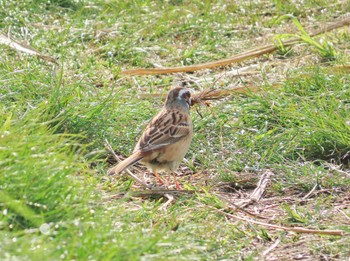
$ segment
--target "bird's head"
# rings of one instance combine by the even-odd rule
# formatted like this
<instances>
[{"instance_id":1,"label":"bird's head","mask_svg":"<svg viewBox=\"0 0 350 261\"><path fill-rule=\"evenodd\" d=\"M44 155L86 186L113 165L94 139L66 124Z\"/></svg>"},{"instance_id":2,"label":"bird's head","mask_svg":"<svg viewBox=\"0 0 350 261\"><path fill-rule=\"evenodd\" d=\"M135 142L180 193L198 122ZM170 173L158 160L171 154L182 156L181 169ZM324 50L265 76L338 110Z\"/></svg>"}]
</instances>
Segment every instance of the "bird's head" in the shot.
<instances>
[{"instance_id":1,"label":"bird's head","mask_svg":"<svg viewBox=\"0 0 350 261\"><path fill-rule=\"evenodd\" d=\"M169 109L172 108L177 107L189 109L191 105L191 94L189 90L185 88L181 87L176 87L169 91L165 104L165 107Z\"/></svg>"}]
</instances>

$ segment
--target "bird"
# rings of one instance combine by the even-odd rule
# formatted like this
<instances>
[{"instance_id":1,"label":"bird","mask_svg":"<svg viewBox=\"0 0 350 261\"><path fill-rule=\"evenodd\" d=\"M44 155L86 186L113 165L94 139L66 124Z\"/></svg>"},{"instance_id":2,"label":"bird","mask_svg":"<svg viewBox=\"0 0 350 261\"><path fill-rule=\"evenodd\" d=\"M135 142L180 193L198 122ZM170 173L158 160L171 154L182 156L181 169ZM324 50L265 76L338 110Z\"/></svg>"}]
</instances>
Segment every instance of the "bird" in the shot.
<instances>
[{"instance_id":1,"label":"bird","mask_svg":"<svg viewBox=\"0 0 350 261\"><path fill-rule=\"evenodd\" d=\"M142 163L151 171L161 184L165 184L157 172L161 171L173 174L176 188L180 189L178 182L177 183L175 172L189 149L192 140L193 132L193 128L190 115L191 99L191 93L187 88L181 87L175 87L168 92L164 106L160 111L149 123L146 127L136 145L131 155L107 171L108 175L118 174L138 162Z\"/></svg>"}]
</instances>

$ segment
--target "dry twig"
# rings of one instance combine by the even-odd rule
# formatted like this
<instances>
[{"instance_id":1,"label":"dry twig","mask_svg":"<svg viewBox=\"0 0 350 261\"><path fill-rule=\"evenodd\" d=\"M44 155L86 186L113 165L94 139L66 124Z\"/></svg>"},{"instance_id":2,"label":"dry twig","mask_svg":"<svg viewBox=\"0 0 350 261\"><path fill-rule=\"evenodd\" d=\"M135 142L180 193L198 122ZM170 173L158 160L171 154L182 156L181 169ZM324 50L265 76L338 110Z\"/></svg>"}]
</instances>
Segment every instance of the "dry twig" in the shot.
<instances>
[{"instance_id":1,"label":"dry twig","mask_svg":"<svg viewBox=\"0 0 350 261\"><path fill-rule=\"evenodd\" d=\"M192 95L191 100L191 106L197 105L203 105L210 106L210 105L209 101L222 99L223 98L235 93L244 94L251 92L255 92L260 88L253 86L243 86L245 87L234 88L225 90L215 89L205 90L196 94Z\"/></svg>"},{"instance_id":2,"label":"dry twig","mask_svg":"<svg viewBox=\"0 0 350 261\"><path fill-rule=\"evenodd\" d=\"M8 46L16 50L16 51L23 52L28 54L37 56L42 59L45 60L49 61L58 65L57 60L49 56L41 54L41 53L29 46L22 44L21 44L2 34L0 34L0 44L3 44Z\"/></svg>"},{"instance_id":3,"label":"dry twig","mask_svg":"<svg viewBox=\"0 0 350 261\"><path fill-rule=\"evenodd\" d=\"M318 185L317 183L316 183L309 193L306 194L302 199L304 200L308 198L309 196L310 198L310 196L316 189Z\"/></svg>"},{"instance_id":4,"label":"dry twig","mask_svg":"<svg viewBox=\"0 0 350 261\"><path fill-rule=\"evenodd\" d=\"M272 250L276 248L281 241L281 240L279 237L271 246L262 253L262 257L263 257L265 258Z\"/></svg>"},{"instance_id":5,"label":"dry twig","mask_svg":"<svg viewBox=\"0 0 350 261\"><path fill-rule=\"evenodd\" d=\"M162 197L166 197L166 194L174 196L188 195L192 195L196 192L192 190L177 190L159 189L151 189L153 190L141 191L134 191L130 192L132 196L137 197L150 197L155 196Z\"/></svg>"},{"instance_id":6,"label":"dry twig","mask_svg":"<svg viewBox=\"0 0 350 261\"><path fill-rule=\"evenodd\" d=\"M278 46L272 45L267 45L247 51L229 58L216 61L183 67L156 68L152 69L146 69L146 68L126 70L122 71L122 75L139 75L162 74L174 73L185 72L191 72L205 69L209 69L219 67L226 66L233 63L237 63L250 58L258 57L264 54L271 53L278 50ZM350 25L350 17L349 17L341 21L336 22L309 35L312 37L319 35L344 26ZM301 42L301 38L296 38L283 42L283 45L286 47L294 45Z\"/></svg>"},{"instance_id":7,"label":"dry twig","mask_svg":"<svg viewBox=\"0 0 350 261\"><path fill-rule=\"evenodd\" d=\"M174 200L174 196L170 194L165 194L164 196L168 199L167 202L166 202L158 209L161 210L166 210L167 206Z\"/></svg>"},{"instance_id":8,"label":"dry twig","mask_svg":"<svg viewBox=\"0 0 350 261\"><path fill-rule=\"evenodd\" d=\"M341 213L348 221L350 221L350 217L343 211L338 207L337 206L336 211L337 211Z\"/></svg>"}]
</instances>

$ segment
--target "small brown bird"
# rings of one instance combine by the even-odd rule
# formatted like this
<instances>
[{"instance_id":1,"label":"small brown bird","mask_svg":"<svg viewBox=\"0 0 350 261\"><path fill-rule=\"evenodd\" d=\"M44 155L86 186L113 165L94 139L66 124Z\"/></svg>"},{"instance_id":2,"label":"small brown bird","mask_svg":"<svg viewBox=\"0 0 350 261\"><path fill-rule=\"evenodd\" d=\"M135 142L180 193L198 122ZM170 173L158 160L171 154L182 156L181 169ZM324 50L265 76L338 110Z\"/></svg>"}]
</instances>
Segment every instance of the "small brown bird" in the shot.
<instances>
[{"instance_id":1,"label":"small brown bird","mask_svg":"<svg viewBox=\"0 0 350 261\"><path fill-rule=\"evenodd\" d=\"M152 172L162 184L162 180L157 172L162 170L168 173L173 173L175 181L176 187L180 188L176 180L175 172L188 150L192 139L193 130L190 115L191 95L188 89L178 87L169 91L164 107L149 123L135 147L132 155L127 158L108 171L108 175L117 174L121 172L139 161L145 165Z\"/></svg>"}]
</instances>

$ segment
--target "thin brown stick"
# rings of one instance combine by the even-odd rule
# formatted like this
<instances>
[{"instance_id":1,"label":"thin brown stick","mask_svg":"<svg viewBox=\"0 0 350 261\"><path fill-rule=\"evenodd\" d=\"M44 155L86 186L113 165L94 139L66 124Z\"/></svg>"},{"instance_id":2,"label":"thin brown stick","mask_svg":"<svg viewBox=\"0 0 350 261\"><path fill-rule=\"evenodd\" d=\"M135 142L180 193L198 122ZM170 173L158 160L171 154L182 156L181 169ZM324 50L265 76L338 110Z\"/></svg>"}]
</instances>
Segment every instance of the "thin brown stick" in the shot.
<instances>
[{"instance_id":1,"label":"thin brown stick","mask_svg":"<svg viewBox=\"0 0 350 261\"><path fill-rule=\"evenodd\" d=\"M350 217L343 211L339 208L336 208L336 212L337 211L344 215L345 218L350 221Z\"/></svg>"},{"instance_id":2,"label":"thin brown stick","mask_svg":"<svg viewBox=\"0 0 350 261\"><path fill-rule=\"evenodd\" d=\"M298 233L314 234L327 235L342 236L344 235L344 231L340 230L322 230L308 229L300 227L288 227L270 224L246 218L237 216L232 214L230 214L218 209L214 209L214 210L231 218L237 219L243 221L259 225L269 228L277 230L290 231Z\"/></svg>"},{"instance_id":3,"label":"thin brown stick","mask_svg":"<svg viewBox=\"0 0 350 261\"><path fill-rule=\"evenodd\" d=\"M226 209L235 210L241 211L242 212L250 216L261 219L266 219L266 218L262 216L251 212L243 208L232 202L228 200L224 197L219 194L213 194L223 201L229 205Z\"/></svg>"},{"instance_id":4,"label":"thin brown stick","mask_svg":"<svg viewBox=\"0 0 350 261\"><path fill-rule=\"evenodd\" d=\"M317 182L312 189L311 188L310 192L305 195L302 199L304 200L308 198L309 196L310 198L310 196L316 189L318 185Z\"/></svg>"},{"instance_id":5,"label":"thin brown stick","mask_svg":"<svg viewBox=\"0 0 350 261\"><path fill-rule=\"evenodd\" d=\"M141 197L160 196L164 196L167 194L175 196L186 195L191 195L195 194L195 191L191 190L176 190L158 189L151 189L153 190L145 191L135 191L131 192L131 195L137 197Z\"/></svg>"},{"instance_id":6,"label":"thin brown stick","mask_svg":"<svg viewBox=\"0 0 350 261\"><path fill-rule=\"evenodd\" d=\"M310 34L311 38L312 37L322 34L326 33L335 29L350 25L350 17L348 17L341 21L338 21L327 26L318 30L313 33Z\"/></svg>"},{"instance_id":7,"label":"thin brown stick","mask_svg":"<svg viewBox=\"0 0 350 261\"><path fill-rule=\"evenodd\" d=\"M170 194L166 194L164 195L168 200L157 210L166 210L167 206L170 204L171 204L172 201L174 201L174 196Z\"/></svg>"},{"instance_id":8,"label":"thin brown stick","mask_svg":"<svg viewBox=\"0 0 350 261\"><path fill-rule=\"evenodd\" d=\"M225 90L219 90L221 89L216 90L210 89L212 90L205 90L196 94L193 95L191 99L191 106L196 105L196 104L209 106L210 104L207 102L213 100L218 100L233 94L247 94L253 92L257 92L260 88L256 86L245 86L241 87L237 87ZM275 85L273 87L278 87L281 85Z\"/></svg>"},{"instance_id":9,"label":"thin brown stick","mask_svg":"<svg viewBox=\"0 0 350 261\"><path fill-rule=\"evenodd\" d=\"M237 63L247 59L256 57L260 56L264 54L271 53L279 49L278 47L272 44L270 45L266 45L259 48L252 49L232 57L216 61L210 62L194 65L183 67L154 68L150 69L145 68L137 69L125 70L121 72L124 75L139 75L162 74L174 73L185 72L191 72L206 69L208 69L225 66L233 63ZM312 37L319 35L344 26L350 25L350 17L340 21L332 24L315 32L310 34L311 38ZM294 45L301 41L300 37L286 41L282 43L286 47Z\"/></svg>"},{"instance_id":10,"label":"thin brown stick","mask_svg":"<svg viewBox=\"0 0 350 261\"><path fill-rule=\"evenodd\" d=\"M120 73L126 75L143 75L160 74L164 74L184 72L191 72L206 69L208 69L225 66L233 63L237 63L247 59L256 57L265 54L270 53L278 49L275 45L267 45L260 48L253 49L242 53L232 57L212 62L203 63L201 64L182 67L155 68L149 69L144 68L138 69L125 70ZM298 40L292 40L284 42L284 46L290 46L300 41Z\"/></svg>"},{"instance_id":11,"label":"thin brown stick","mask_svg":"<svg viewBox=\"0 0 350 261\"><path fill-rule=\"evenodd\" d=\"M107 199L117 199L122 198L126 196L130 197L151 198L159 198L164 197L169 199L169 195L176 197L187 195L191 196L195 194L195 191L189 190L173 190L161 189L153 188L149 190L137 191L129 191L125 193L120 193L113 195L107 197Z\"/></svg>"}]
</instances>

